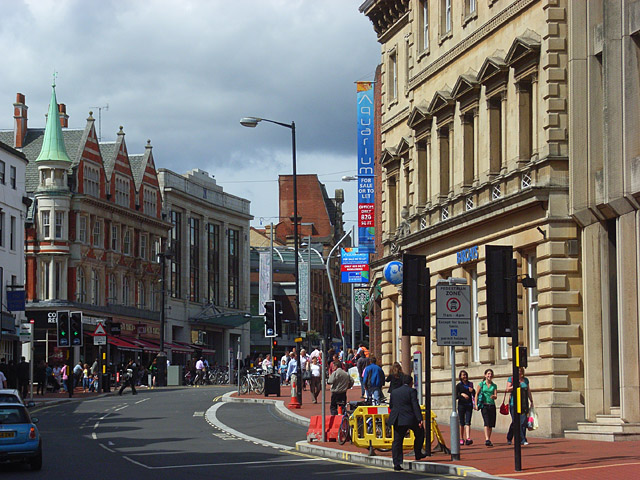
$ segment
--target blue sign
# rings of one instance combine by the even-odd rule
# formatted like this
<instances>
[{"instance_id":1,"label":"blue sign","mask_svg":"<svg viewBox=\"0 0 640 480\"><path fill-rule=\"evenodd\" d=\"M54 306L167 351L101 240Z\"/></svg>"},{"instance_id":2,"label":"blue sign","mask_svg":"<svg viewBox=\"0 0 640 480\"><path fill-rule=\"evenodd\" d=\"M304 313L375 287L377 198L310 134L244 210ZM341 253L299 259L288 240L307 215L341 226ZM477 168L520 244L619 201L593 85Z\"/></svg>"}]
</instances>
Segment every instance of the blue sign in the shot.
<instances>
[{"instance_id":1,"label":"blue sign","mask_svg":"<svg viewBox=\"0 0 640 480\"><path fill-rule=\"evenodd\" d=\"M369 264L368 266L369 257L369 253L362 253L359 248L345 248L341 250L341 275L342 283L369 283Z\"/></svg>"},{"instance_id":2,"label":"blue sign","mask_svg":"<svg viewBox=\"0 0 640 480\"><path fill-rule=\"evenodd\" d=\"M25 311L25 290L14 290L12 291L6 291L7 299L7 309L12 312Z\"/></svg>"},{"instance_id":3,"label":"blue sign","mask_svg":"<svg viewBox=\"0 0 640 480\"><path fill-rule=\"evenodd\" d=\"M357 171L358 183L358 226L359 248L361 252L375 253L375 216L374 161L374 121L373 82L357 82L357 131L358 153Z\"/></svg>"},{"instance_id":4,"label":"blue sign","mask_svg":"<svg viewBox=\"0 0 640 480\"><path fill-rule=\"evenodd\" d=\"M385 265L383 270L383 274L386 280L390 283L396 285L402 283L403 279L403 264L398 261L391 261Z\"/></svg>"},{"instance_id":5,"label":"blue sign","mask_svg":"<svg viewBox=\"0 0 640 480\"><path fill-rule=\"evenodd\" d=\"M474 246L467 249L457 252L457 265L475 260L478 260L479 256L479 246Z\"/></svg>"}]
</instances>

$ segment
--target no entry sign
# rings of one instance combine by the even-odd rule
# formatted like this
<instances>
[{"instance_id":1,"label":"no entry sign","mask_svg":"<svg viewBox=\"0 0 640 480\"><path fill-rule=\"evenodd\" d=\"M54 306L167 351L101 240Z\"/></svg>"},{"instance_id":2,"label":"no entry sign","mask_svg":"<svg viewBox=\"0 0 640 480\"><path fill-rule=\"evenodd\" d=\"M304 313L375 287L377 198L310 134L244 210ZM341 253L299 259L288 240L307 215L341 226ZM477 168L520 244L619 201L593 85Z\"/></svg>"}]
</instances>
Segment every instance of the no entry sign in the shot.
<instances>
[{"instance_id":1,"label":"no entry sign","mask_svg":"<svg viewBox=\"0 0 640 480\"><path fill-rule=\"evenodd\" d=\"M471 346L471 338L470 289L468 285L436 285L436 327L437 345L442 346Z\"/></svg>"}]
</instances>

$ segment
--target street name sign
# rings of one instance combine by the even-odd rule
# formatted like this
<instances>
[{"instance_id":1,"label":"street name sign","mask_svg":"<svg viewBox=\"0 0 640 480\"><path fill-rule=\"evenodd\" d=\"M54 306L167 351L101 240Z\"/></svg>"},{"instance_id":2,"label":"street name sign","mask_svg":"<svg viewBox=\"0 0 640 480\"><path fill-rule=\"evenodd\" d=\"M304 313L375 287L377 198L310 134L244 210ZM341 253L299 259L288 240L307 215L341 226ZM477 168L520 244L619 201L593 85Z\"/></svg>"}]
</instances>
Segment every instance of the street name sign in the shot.
<instances>
[{"instance_id":1,"label":"street name sign","mask_svg":"<svg viewBox=\"0 0 640 480\"><path fill-rule=\"evenodd\" d=\"M471 346L471 319L470 296L470 286L466 285L436 285L436 333L438 346Z\"/></svg>"}]
</instances>

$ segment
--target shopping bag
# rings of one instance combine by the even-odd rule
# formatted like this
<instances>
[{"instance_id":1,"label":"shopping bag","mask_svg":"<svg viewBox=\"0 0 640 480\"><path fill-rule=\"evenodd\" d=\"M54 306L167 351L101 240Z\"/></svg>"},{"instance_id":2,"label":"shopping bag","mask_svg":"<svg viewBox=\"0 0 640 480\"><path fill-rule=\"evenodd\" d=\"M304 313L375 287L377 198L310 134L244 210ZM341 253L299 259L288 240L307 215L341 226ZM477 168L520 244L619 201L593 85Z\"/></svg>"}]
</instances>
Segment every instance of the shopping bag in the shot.
<instances>
[{"instance_id":1,"label":"shopping bag","mask_svg":"<svg viewBox=\"0 0 640 480\"><path fill-rule=\"evenodd\" d=\"M538 428L538 418L537 413L534 408L535 407L531 407L529 411L527 426L528 430L534 430Z\"/></svg>"}]
</instances>

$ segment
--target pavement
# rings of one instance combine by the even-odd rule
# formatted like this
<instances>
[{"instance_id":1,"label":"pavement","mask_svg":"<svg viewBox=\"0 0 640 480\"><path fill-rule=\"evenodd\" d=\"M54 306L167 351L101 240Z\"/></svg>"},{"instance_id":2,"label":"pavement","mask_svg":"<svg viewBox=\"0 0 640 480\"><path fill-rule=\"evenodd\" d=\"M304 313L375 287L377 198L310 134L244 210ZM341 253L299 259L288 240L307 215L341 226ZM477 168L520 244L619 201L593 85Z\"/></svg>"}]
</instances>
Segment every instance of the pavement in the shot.
<instances>
[{"instance_id":1,"label":"pavement","mask_svg":"<svg viewBox=\"0 0 640 480\"><path fill-rule=\"evenodd\" d=\"M618 478L640 478L640 441L604 442L528 436L529 445L522 447L521 471L515 472L514 449L506 444L505 433L496 431L492 434L493 447L486 447L482 430L472 430L473 445L460 447L460 460L452 462L450 455L433 451L432 456L417 462L412 460L412 456L405 452L404 469L434 474L492 478L506 478L534 480L588 480ZM290 387L282 386L280 397L259 395L252 393L243 395L233 392L224 395L223 400L228 402L273 403L279 414L288 420L303 425L308 425L312 416L321 415L322 407L321 403L314 404L309 390L303 392L302 406L298 409L289 409L290 397ZM297 442L296 449L300 452L354 463L392 468L391 453L375 451L375 456L369 456L367 449L358 448L351 444L340 445L336 442L303 441ZM44 396L34 395L35 408L70 401L79 401L118 393L113 390L109 393L84 392L78 387L70 399L66 393L48 393ZM437 422L449 447L450 434L448 424ZM360 388L354 388L348 392L348 401L360 400ZM330 393L327 388L325 410L328 417ZM147 387L140 387L143 392Z\"/></svg>"},{"instance_id":2,"label":"pavement","mask_svg":"<svg viewBox=\"0 0 640 480\"><path fill-rule=\"evenodd\" d=\"M417 462L405 451L404 469L436 474L491 478L506 478L540 480L566 480L579 478L583 480L619 478L640 478L640 441L604 442L558 438L544 438L528 435L529 445L521 447L521 471L515 472L514 447L506 445L506 433L494 431L492 437L493 447L486 447L482 430L472 430L473 445L460 447L460 460L452 462L450 454L434 451L431 457ZM375 452L375 456L369 456L367 449L359 448L349 443L340 446L337 442L309 442L305 440L297 443L296 449L301 452L356 463L392 468L391 452ZM322 404L313 404L310 391L303 391L302 406L298 409L286 408L290 401L290 387L284 385L281 389L281 397L258 395L253 393L241 395L235 392L225 395L224 401L274 403L279 413L294 422L308 425L310 417L322 414ZM449 448L450 431L448 425L437 422ZM348 391L348 401L360 400L360 387ZM325 412L329 415L330 393L327 389Z\"/></svg>"}]
</instances>

